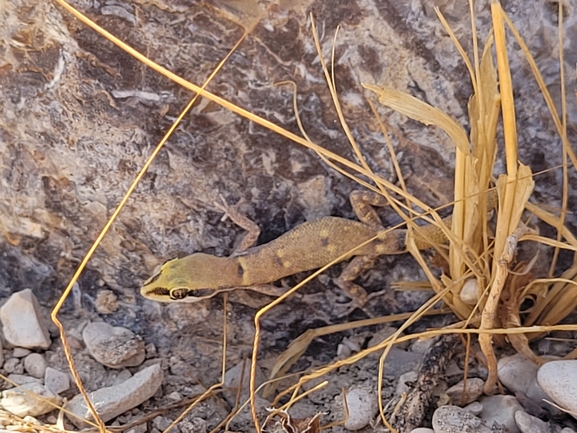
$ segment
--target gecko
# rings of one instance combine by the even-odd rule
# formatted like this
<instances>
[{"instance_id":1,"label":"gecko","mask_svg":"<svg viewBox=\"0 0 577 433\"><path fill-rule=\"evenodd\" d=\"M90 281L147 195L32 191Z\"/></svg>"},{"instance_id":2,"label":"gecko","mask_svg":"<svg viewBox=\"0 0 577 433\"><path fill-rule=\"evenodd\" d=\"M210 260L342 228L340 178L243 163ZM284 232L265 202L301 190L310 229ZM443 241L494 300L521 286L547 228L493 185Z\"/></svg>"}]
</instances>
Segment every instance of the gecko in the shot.
<instances>
[{"instance_id":1,"label":"gecko","mask_svg":"<svg viewBox=\"0 0 577 433\"><path fill-rule=\"evenodd\" d=\"M352 299L350 311L365 304L369 297L366 291L354 282L361 272L372 266L377 256L407 253L406 239L408 233L406 229L385 230L374 207L382 207L388 204L383 196L371 191L353 191L350 195L350 202L359 221L338 217L327 216L301 224L277 238L265 244L254 246L260 233L259 226L232 207L219 207L238 225L248 231L237 250L226 258L202 253L197 253L167 261L159 270L142 285L141 293L145 298L162 302L197 302L227 291L266 285L264 291L269 294L278 296L279 287L273 286L273 282L297 273L320 268L337 259L344 260L353 258L334 282ZM415 241L417 248L426 249L435 244L446 244L447 239L442 229L435 225L426 225L421 227ZM442 220L450 228L451 216ZM368 244L356 249L359 245L372 239Z\"/></svg>"}]
</instances>

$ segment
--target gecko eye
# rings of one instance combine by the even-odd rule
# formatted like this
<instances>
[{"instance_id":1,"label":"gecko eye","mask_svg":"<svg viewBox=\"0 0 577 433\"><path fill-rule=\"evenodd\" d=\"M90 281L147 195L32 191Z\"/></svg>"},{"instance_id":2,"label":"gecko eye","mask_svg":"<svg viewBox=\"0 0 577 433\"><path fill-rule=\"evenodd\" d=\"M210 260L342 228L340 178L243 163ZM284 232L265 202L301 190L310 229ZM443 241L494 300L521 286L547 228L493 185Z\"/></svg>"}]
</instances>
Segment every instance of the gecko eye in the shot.
<instances>
[{"instance_id":1,"label":"gecko eye","mask_svg":"<svg viewBox=\"0 0 577 433\"><path fill-rule=\"evenodd\" d=\"M170 298L173 300L181 300L187 297L189 292L190 291L186 288L178 288L174 289L170 289Z\"/></svg>"}]
</instances>

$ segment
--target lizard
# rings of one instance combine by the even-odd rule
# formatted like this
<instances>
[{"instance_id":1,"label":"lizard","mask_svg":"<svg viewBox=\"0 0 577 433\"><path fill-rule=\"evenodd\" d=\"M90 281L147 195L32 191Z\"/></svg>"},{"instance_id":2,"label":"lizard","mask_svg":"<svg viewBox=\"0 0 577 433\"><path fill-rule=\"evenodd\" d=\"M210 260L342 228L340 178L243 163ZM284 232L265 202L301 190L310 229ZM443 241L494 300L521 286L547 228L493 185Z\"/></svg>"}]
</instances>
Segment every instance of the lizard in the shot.
<instances>
[{"instance_id":1,"label":"lizard","mask_svg":"<svg viewBox=\"0 0 577 433\"><path fill-rule=\"evenodd\" d=\"M358 275L373 264L377 256L407 253L406 241L407 229L385 230L374 207L381 207L388 204L383 196L371 191L353 191L350 195L350 202L359 221L338 217L328 216L302 223L279 237L265 244L254 246L260 233L259 227L233 207L220 207L233 222L248 231L237 250L227 257L221 257L198 252L168 261L142 285L141 293L145 298L162 302L196 302L210 298L220 293L241 288L250 288L265 284L276 289L265 289L271 295L278 295L278 288L270 283L294 274L319 268L339 258L345 260L354 256L338 278L333 281L352 299L350 312L357 307L362 307L368 298L366 291L354 282ZM419 236L414 238L417 248L426 249L433 245L447 243L447 239L442 229L434 224L420 227ZM443 223L450 228L451 216L443 219ZM369 243L355 250L357 246L372 239Z\"/></svg>"}]
</instances>

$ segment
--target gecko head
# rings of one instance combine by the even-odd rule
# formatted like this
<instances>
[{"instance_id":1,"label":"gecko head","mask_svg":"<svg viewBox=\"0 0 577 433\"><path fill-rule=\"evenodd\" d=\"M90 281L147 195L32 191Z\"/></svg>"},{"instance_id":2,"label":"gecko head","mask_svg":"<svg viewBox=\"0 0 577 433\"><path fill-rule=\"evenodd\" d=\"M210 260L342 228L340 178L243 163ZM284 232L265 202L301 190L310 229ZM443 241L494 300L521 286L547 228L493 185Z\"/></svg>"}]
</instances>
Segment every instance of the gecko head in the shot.
<instances>
[{"instance_id":1,"label":"gecko head","mask_svg":"<svg viewBox=\"0 0 577 433\"><path fill-rule=\"evenodd\" d=\"M215 282L220 280L214 276L219 268L217 261L221 258L201 253L196 253L182 258L166 261L158 271L143 284L140 291L143 296L149 299L161 302L197 302L201 300L211 298L222 291Z\"/></svg>"}]
</instances>

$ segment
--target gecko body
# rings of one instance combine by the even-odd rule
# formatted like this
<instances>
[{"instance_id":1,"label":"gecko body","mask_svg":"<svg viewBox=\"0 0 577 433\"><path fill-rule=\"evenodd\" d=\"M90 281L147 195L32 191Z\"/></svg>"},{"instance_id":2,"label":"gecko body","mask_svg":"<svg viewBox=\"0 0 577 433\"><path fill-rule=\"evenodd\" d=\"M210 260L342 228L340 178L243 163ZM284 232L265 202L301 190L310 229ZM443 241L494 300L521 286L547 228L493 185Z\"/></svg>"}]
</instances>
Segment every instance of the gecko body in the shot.
<instances>
[{"instance_id":1,"label":"gecko body","mask_svg":"<svg viewBox=\"0 0 577 433\"><path fill-rule=\"evenodd\" d=\"M366 301L366 292L352 281L364 270L371 265L376 257L382 255L400 254L406 252L406 239L407 233L406 229L385 230L372 206L382 206L386 204L385 199L376 193L355 191L351 195L351 202L360 221L336 217L326 217L303 223L272 241L262 245L242 248L228 257L220 257L199 253L166 262L157 273L144 283L140 291L144 297L163 302L194 302L211 297L219 293L240 288L271 283L282 278L301 272L319 268L337 259L343 260L355 256L335 282L348 293L358 307ZM421 228L419 238L415 240L419 249L430 247L434 243L446 243L446 237L440 227L429 225ZM255 242L258 235L258 227L231 209L227 212L236 223L253 232L247 245ZM450 217L442 221L450 227ZM356 247L372 239L366 246Z\"/></svg>"}]
</instances>

